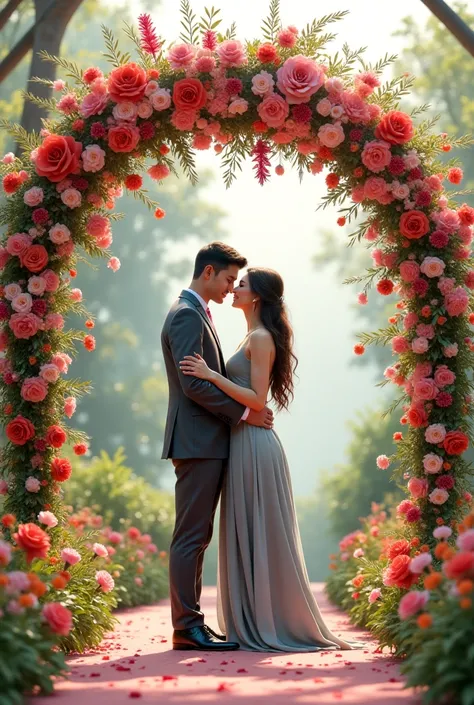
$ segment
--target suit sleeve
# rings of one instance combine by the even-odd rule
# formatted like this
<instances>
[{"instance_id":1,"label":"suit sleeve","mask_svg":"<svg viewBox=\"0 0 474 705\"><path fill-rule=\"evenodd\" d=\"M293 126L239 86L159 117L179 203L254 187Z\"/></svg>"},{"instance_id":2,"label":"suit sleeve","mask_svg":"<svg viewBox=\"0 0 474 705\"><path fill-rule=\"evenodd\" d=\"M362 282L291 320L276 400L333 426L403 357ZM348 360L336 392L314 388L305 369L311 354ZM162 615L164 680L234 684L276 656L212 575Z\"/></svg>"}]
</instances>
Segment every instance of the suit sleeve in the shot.
<instances>
[{"instance_id":1,"label":"suit sleeve","mask_svg":"<svg viewBox=\"0 0 474 705\"><path fill-rule=\"evenodd\" d=\"M193 355L195 352L203 356L203 342L204 324L198 312L188 308L183 308L174 315L169 328L169 342L174 362L178 373L181 386L185 395L193 401L201 406L229 425L233 426L239 423L245 411L245 407L232 399L207 380L183 375L178 364L186 355Z\"/></svg>"}]
</instances>

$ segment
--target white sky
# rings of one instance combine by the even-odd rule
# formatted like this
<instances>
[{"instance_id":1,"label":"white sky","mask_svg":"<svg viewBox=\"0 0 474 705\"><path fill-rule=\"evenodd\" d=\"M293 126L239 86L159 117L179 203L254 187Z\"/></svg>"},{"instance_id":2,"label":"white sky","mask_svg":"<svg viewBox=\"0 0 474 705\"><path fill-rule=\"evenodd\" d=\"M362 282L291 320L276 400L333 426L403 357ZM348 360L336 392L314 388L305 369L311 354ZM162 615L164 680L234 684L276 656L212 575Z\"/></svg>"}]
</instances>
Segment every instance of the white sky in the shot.
<instances>
[{"instance_id":1,"label":"white sky","mask_svg":"<svg viewBox=\"0 0 474 705\"><path fill-rule=\"evenodd\" d=\"M249 163L228 192L219 179L219 160L211 153L201 156L198 162L204 166L215 165L216 179L208 190L207 197L217 202L229 214L226 224L230 234L229 241L246 256L251 264L273 267L283 275L286 285L286 297L293 319L300 363L296 399L290 413L278 416L276 428L288 453L296 493L301 494L311 490L316 483L318 471L342 461L349 434L345 424L363 407L381 401L382 392L374 387L372 370L357 371L348 367L355 341L351 335L354 325L349 305L359 290L354 287L343 287L330 272L318 271L310 264L317 247L318 233L327 228L338 229L343 242L346 233L336 226L337 213L331 210L315 212L325 190L323 177L306 177L300 186L296 173L288 171L283 177L273 176L270 183L261 188L254 178ZM366 60L375 62L387 53L398 53L403 45L403 38L391 36L405 16L411 15L423 26L430 14L420 0L351 0L300 1L281 0L282 24L294 24L300 28L315 17L345 9L352 11L345 19L333 26L340 36L332 45L334 53L345 41L353 48L367 46ZM249 39L260 36L260 24L268 9L268 0L214 0L215 6L221 7L224 28L237 21L238 36ZM229 357L245 333L243 317L227 303L220 307L214 306L213 315L220 332L225 354ZM162 0L153 14L159 34L169 41L178 37L180 20L178 0ZM208 2L193 0L193 8L199 15ZM190 282L187 277L176 283L176 293ZM139 11L139 3L131 1L132 6ZM465 3L473 10L474 0Z\"/></svg>"}]
</instances>

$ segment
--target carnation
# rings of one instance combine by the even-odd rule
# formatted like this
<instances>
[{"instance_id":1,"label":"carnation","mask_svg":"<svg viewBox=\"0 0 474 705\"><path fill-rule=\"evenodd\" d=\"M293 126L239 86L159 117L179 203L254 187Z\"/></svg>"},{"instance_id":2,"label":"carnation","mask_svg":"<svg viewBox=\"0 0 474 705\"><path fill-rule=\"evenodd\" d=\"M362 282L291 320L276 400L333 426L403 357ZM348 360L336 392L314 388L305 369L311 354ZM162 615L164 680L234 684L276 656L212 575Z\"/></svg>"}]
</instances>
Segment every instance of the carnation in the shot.
<instances>
[{"instance_id":1,"label":"carnation","mask_svg":"<svg viewBox=\"0 0 474 705\"><path fill-rule=\"evenodd\" d=\"M101 570L96 572L96 580L103 592L109 592L113 590L115 586L114 580L110 574L105 570Z\"/></svg>"},{"instance_id":2,"label":"carnation","mask_svg":"<svg viewBox=\"0 0 474 705\"><path fill-rule=\"evenodd\" d=\"M76 550L72 548L64 548L61 552L61 559L63 562L72 566L80 562L81 558L80 553Z\"/></svg>"}]
</instances>

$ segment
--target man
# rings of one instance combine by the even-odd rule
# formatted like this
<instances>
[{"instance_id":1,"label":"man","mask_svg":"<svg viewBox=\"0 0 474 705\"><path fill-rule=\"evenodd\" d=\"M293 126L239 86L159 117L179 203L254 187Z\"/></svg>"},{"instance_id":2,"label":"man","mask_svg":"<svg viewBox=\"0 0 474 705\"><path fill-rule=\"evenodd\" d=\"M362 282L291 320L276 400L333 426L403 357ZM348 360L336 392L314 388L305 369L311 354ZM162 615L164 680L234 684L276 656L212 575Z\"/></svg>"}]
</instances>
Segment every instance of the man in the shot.
<instances>
[{"instance_id":1,"label":"man","mask_svg":"<svg viewBox=\"0 0 474 705\"><path fill-rule=\"evenodd\" d=\"M197 254L192 283L172 306L164 323L161 339L169 387L169 403L162 458L172 458L177 479L175 490L176 520L170 551L170 584L172 619L174 629L173 648L180 650L232 650L240 648L237 643L225 641L225 637L217 634L205 624L200 602L204 553L211 540L215 512L221 490L228 457L231 427L243 422L272 429L274 415L270 409L254 412L231 399L211 383L182 374L178 363L187 355L200 354L211 368L225 375L225 365L219 340L208 305L210 300L221 304L228 293L232 292L240 269L246 266L247 260L231 247L219 242L214 242L202 248Z\"/></svg>"}]
</instances>

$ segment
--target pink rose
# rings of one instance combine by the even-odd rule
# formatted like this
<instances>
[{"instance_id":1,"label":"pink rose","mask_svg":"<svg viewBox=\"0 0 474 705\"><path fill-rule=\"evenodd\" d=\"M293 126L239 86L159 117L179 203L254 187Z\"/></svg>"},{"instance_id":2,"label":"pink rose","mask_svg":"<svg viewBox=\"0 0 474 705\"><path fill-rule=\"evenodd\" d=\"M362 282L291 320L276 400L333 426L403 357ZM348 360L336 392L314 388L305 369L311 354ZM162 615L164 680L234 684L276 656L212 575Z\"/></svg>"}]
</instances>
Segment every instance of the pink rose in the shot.
<instances>
[{"instance_id":1,"label":"pink rose","mask_svg":"<svg viewBox=\"0 0 474 705\"><path fill-rule=\"evenodd\" d=\"M266 96L258 106L257 110L261 120L271 127L280 127L288 116L289 114L289 107L286 101L280 95L273 93Z\"/></svg>"},{"instance_id":2,"label":"pink rose","mask_svg":"<svg viewBox=\"0 0 474 705\"><path fill-rule=\"evenodd\" d=\"M224 40L217 48L217 52L221 66L229 68L232 67L238 67L247 63L247 58L245 49L241 42L236 40Z\"/></svg>"},{"instance_id":3,"label":"pink rose","mask_svg":"<svg viewBox=\"0 0 474 705\"><path fill-rule=\"evenodd\" d=\"M76 409L76 399L73 397L67 397L64 402L64 412L67 417L70 418L72 417Z\"/></svg>"},{"instance_id":4,"label":"pink rose","mask_svg":"<svg viewBox=\"0 0 474 705\"><path fill-rule=\"evenodd\" d=\"M433 504L438 505L442 505L449 499L449 493L445 489L437 488L429 494L429 501Z\"/></svg>"},{"instance_id":5,"label":"pink rose","mask_svg":"<svg viewBox=\"0 0 474 705\"><path fill-rule=\"evenodd\" d=\"M416 332L419 337L424 337L431 341L435 336L435 330L433 325L420 323L416 328Z\"/></svg>"},{"instance_id":6,"label":"pink rose","mask_svg":"<svg viewBox=\"0 0 474 705\"><path fill-rule=\"evenodd\" d=\"M49 269L42 272L41 276L46 282L46 291L53 292L57 290L59 286L60 280L58 275L53 271Z\"/></svg>"},{"instance_id":7,"label":"pink rose","mask_svg":"<svg viewBox=\"0 0 474 705\"><path fill-rule=\"evenodd\" d=\"M322 145L326 146L330 149L333 149L341 144L344 140L345 136L343 128L339 125L335 125L328 123L326 123L319 128L318 133L318 137Z\"/></svg>"},{"instance_id":8,"label":"pink rose","mask_svg":"<svg viewBox=\"0 0 474 705\"><path fill-rule=\"evenodd\" d=\"M68 227L64 224L56 223L49 231L49 238L54 244L58 245L63 243L67 241L71 238L71 233Z\"/></svg>"},{"instance_id":9,"label":"pink rose","mask_svg":"<svg viewBox=\"0 0 474 705\"><path fill-rule=\"evenodd\" d=\"M458 536L456 540L456 543L460 550L464 552L474 552L474 529L468 529Z\"/></svg>"},{"instance_id":10,"label":"pink rose","mask_svg":"<svg viewBox=\"0 0 474 705\"><path fill-rule=\"evenodd\" d=\"M15 282L12 283L8 284L4 287L4 296L7 300L11 301L20 294L23 292L19 284Z\"/></svg>"},{"instance_id":11,"label":"pink rose","mask_svg":"<svg viewBox=\"0 0 474 705\"><path fill-rule=\"evenodd\" d=\"M424 455L423 460L423 466L426 474L436 474L440 472L442 468L443 464L443 458L433 453L429 453ZM426 431L425 434L426 437Z\"/></svg>"},{"instance_id":12,"label":"pink rose","mask_svg":"<svg viewBox=\"0 0 474 705\"><path fill-rule=\"evenodd\" d=\"M399 354L405 353L409 350L410 346L408 340L403 336L396 336L391 340L392 348L393 352Z\"/></svg>"},{"instance_id":13,"label":"pink rose","mask_svg":"<svg viewBox=\"0 0 474 705\"><path fill-rule=\"evenodd\" d=\"M48 511L41 511L38 515L38 521L43 524L49 528L52 528L58 525L58 520L56 516L52 512Z\"/></svg>"},{"instance_id":14,"label":"pink rose","mask_svg":"<svg viewBox=\"0 0 474 705\"><path fill-rule=\"evenodd\" d=\"M24 314L14 313L9 320L9 326L14 335L17 339L28 339L36 335L41 325L41 319L31 313Z\"/></svg>"},{"instance_id":15,"label":"pink rose","mask_svg":"<svg viewBox=\"0 0 474 705\"><path fill-rule=\"evenodd\" d=\"M17 233L8 237L6 245L6 249L9 254L13 256L19 256L27 250L31 244L31 237L25 233Z\"/></svg>"},{"instance_id":16,"label":"pink rose","mask_svg":"<svg viewBox=\"0 0 474 705\"><path fill-rule=\"evenodd\" d=\"M414 312L408 312L405 316L403 320L403 324L406 331L413 327L417 323L419 319L418 315Z\"/></svg>"},{"instance_id":17,"label":"pink rose","mask_svg":"<svg viewBox=\"0 0 474 705\"><path fill-rule=\"evenodd\" d=\"M443 274L446 265L440 258L436 257L425 257L422 262L420 268L421 272L430 278L439 277Z\"/></svg>"},{"instance_id":18,"label":"pink rose","mask_svg":"<svg viewBox=\"0 0 474 705\"><path fill-rule=\"evenodd\" d=\"M387 182L382 177L378 177L372 176L367 179L364 185L365 198L382 202L384 198L387 193Z\"/></svg>"},{"instance_id":19,"label":"pink rose","mask_svg":"<svg viewBox=\"0 0 474 705\"><path fill-rule=\"evenodd\" d=\"M22 293L13 298L12 303L12 308L15 312L20 313L30 313L32 306L32 296L28 293Z\"/></svg>"},{"instance_id":20,"label":"pink rose","mask_svg":"<svg viewBox=\"0 0 474 705\"><path fill-rule=\"evenodd\" d=\"M105 83L99 79L92 84L93 91L86 95L83 100L80 107L80 112L83 117L87 118L93 115L99 115L103 113L109 101L109 96L107 92L107 87Z\"/></svg>"},{"instance_id":21,"label":"pink rose","mask_svg":"<svg viewBox=\"0 0 474 705\"><path fill-rule=\"evenodd\" d=\"M364 165L371 171L376 173L384 170L390 162L392 157L390 149L390 145L386 142L377 140L365 143L361 156L361 159Z\"/></svg>"},{"instance_id":22,"label":"pink rose","mask_svg":"<svg viewBox=\"0 0 474 705\"><path fill-rule=\"evenodd\" d=\"M408 489L414 499L419 499L427 496L428 490L428 483L427 479L423 479L412 477L408 483Z\"/></svg>"},{"instance_id":23,"label":"pink rose","mask_svg":"<svg viewBox=\"0 0 474 705\"><path fill-rule=\"evenodd\" d=\"M101 170L105 164L105 151L96 144L88 145L82 153L83 169L87 172L96 172Z\"/></svg>"},{"instance_id":24,"label":"pink rose","mask_svg":"<svg viewBox=\"0 0 474 705\"><path fill-rule=\"evenodd\" d=\"M41 488L41 486L40 481L32 476L31 476L26 479L25 484L25 488L28 492L35 493L39 492Z\"/></svg>"},{"instance_id":25,"label":"pink rose","mask_svg":"<svg viewBox=\"0 0 474 705\"><path fill-rule=\"evenodd\" d=\"M418 337L413 340L411 345L413 352L419 354L423 354L428 350L429 346L429 340L424 337Z\"/></svg>"},{"instance_id":26,"label":"pink rose","mask_svg":"<svg viewBox=\"0 0 474 705\"><path fill-rule=\"evenodd\" d=\"M37 276L32 276L28 281L28 291L32 294L38 296L42 296L46 288L46 281L43 277Z\"/></svg>"},{"instance_id":27,"label":"pink rose","mask_svg":"<svg viewBox=\"0 0 474 705\"><path fill-rule=\"evenodd\" d=\"M42 615L50 628L54 633L65 636L69 634L73 626L73 619L72 614L69 609L68 609L59 603L47 603L42 610Z\"/></svg>"},{"instance_id":28,"label":"pink rose","mask_svg":"<svg viewBox=\"0 0 474 705\"><path fill-rule=\"evenodd\" d=\"M434 444L438 444L443 442L446 436L446 428L441 424L432 424L426 428L425 435L425 440L430 443Z\"/></svg>"},{"instance_id":29,"label":"pink rose","mask_svg":"<svg viewBox=\"0 0 474 705\"><path fill-rule=\"evenodd\" d=\"M274 84L274 80L272 74L266 71L261 71L261 72L252 77L252 87L251 89L254 94L262 97L268 94L273 92Z\"/></svg>"},{"instance_id":30,"label":"pink rose","mask_svg":"<svg viewBox=\"0 0 474 705\"><path fill-rule=\"evenodd\" d=\"M137 109L137 113L140 118L146 119L150 117L153 113L153 107L148 100L144 100L138 104Z\"/></svg>"},{"instance_id":31,"label":"pink rose","mask_svg":"<svg viewBox=\"0 0 474 705\"><path fill-rule=\"evenodd\" d=\"M427 552L423 552L413 558L410 563L410 570L415 574L419 574L423 573L424 569L429 566L432 562L432 558L431 554Z\"/></svg>"},{"instance_id":32,"label":"pink rose","mask_svg":"<svg viewBox=\"0 0 474 705\"><path fill-rule=\"evenodd\" d=\"M38 187L33 187L29 189L24 193L24 203L30 207L34 207L42 203L44 197L44 193L42 188Z\"/></svg>"},{"instance_id":33,"label":"pink rose","mask_svg":"<svg viewBox=\"0 0 474 705\"><path fill-rule=\"evenodd\" d=\"M413 590L404 595L400 601L398 608L398 613L401 620L406 620L421 611L429 600L429 591L419 591Z\"/></svg>"},{"instance_id":34,"label":"pink rose","mask_svg":"<svg viewBox=\"0 0 474 705\"><path fill-rule=\"evenodd\" d=\"M455 373L450 370L446 365L440 365L436 368L434 376L434 380L437 386L441 389L445 387L453 384L456 378Z\"/></svg>"},{"instance_id":35,"label":"pink rose","mask_svg":"<svg viewBox=\"0 0 474 705\"><path fill-rule=\"evenodd\" d=\"M370 110L368 106L360 96L356 93L344 91L342 95L341 102L345 112L351 122L365 124L371 120Z\"/></svg>"},{"instance_id":36,"label":"pink rose","mask_svg":"<svg viewBox=\"0 0 474 705\"><path fill-rule=\"evenodd\" d=\"M63 329L65 323L64 318L61 314L57 313L50 313L46 315L44 320L45 324L45 329L48 330L52 329L61 330Z\"/></svg>"},{"instance_id":37,"label":"pink rose","mask_svg":"<svg viewBox=\"0 0 474 705\"><path fill-rule=\"evenodd\" d=\"M318 102L316 106L316 110L321 116L326 117L330 115L332 107L330 100L328 98L324 98Z\"/></svg>"},{"instance_id":38,"label":"pink rose","mask_svg":"<svg viewBox=\"0 0 474 705\"><path fill-rule=\"evenodd\" d=\"M56 382L59 378L60 372L57 366L49 363L45 363L40 368L40 376L47 382L52 384Z\"/></svg>"},{"instance_id":39,"label":"pink rose","mask_svg":"<svg viewBox=\"0 0 474 705\"><path fill-rule=\"evenodd\" d=\"M129 101L123 101L116 104L113 109L113 116L117 121L124 120L133 121L136 119L138 112L138 107L135 102Z\"/></svg>"},{"instance_id":40,"label":"pink rose","mask_svg":"<svg viewBox=\"0 0 474 705\"><path fill-rule=\"evenodd\" d=\"M110 221L107 217L100 214L92 214L88 219L86 225L86 230L89 235L95 238L101 237L107 233L110 229Z\"/></svg>"},{"instance_id":41,"label":"pink rose","mask_svg":"<svg viewBox=\"0 0 474 705\"><path fill-rule=\"evenodd\" d=\"M451 317L456 317L465 312L469 304L469 297L466 291L463 287L459 286L447 295L444 302L446 310Z\"/></svg>"},{"instance_id":42,"label":"pink rose","mask_svg":"<svg viewBox=\"0 0 474 705\"><path fill-rule=\"evenodd\" d=\"M415 383L414 388L414 394L418 399L425 400L431 400L435 399L439 391L433 379L429 378L425 378L420 380Z\"/></svg>"},{"instance_id":43,"label":"pink rose","mask_svg":"<svg viewBox=\"0 0 474 705\"><path fill-rule=\"evenodd\" d=\"M455 357L457 356L458 352L459 352L457 343L453 343L448 345L443 348L443 355L448 358Z\"/></svg>"},{"instance_id":44,"label":"pink rose","mask_svg":"<svg viewBox=\"0 0 474 705\"><path fill-rule=\"evenodd\" d=\"M80 191L74 188L66 188L61 194L61 199L63 203L67 206L72 209L76 208L80 206L82 201L82 197Z\"/></svg>"},{"instance_id":45,"label":"pink rose","mask_svg":"<svg viewBox=\"0 0 474 705\"><path fill-rule=\"evenodd\" d=\"M29 402L36 403L43 401L46 397L48 392L48 384L40 377L32 377L24 380L21 389L21 395L24 400Z\"/></svg>"},{"instance_id":46,"label":"pink rose","mask_svg":"<svg viewBox=\"0 0 474 705\"><path fill-rule=\"evenodd\" d=\"M459 228L460 222L458 213L455 211L447 208L442 210L433 216L433 219L436 219L437 224L439 228L450 234L454 233Z\"/></svg>"},{"instance_id":47,"label":"pink rose","mask_svg":"<svg viewBox=\"0 0 474 705\"><path fill-rule=\"evenodd\" d=\"M323 67L311 59L302 55L297 55L286 60L282 67L277 70L277 86L281 93L285 95L289 104L309 103L311 96L319 90L324 83L325 75Z\"/></svg>"},{"instance_id":48,"label":"pink rose","mask_svg":"<svg viewBox=\"0 0 474 705\"><path fill-rule=\"evenodd\" d=\"M188 110L180 109L173 112L171 116L171 122L176 129L182 131L187 131L191 130L194 126L197 118L197 112L194 110Z\"/></svg>"},{"instance_id":49,"label":"pink rose","mask_svg":"<svg viewBox=\"0 0 474 705\"><path fill-rule=\"evenodd\" d=\"M151 104L154 109L158 111L162 111L168 109L171 104L171 94L169 89L162 88L154 92L150 97Z\"/></svg>"},{"instance_id":50,"label":"pink rose","mask_svg":"<svg viewBox=\"0 0 474 705\"><path fill-rule=\"evenodd\" d=\"M170 47L167 58L172 68L176 70L189 66L193 60L197 49L191 44L182 43Z\"/></svg>"}]
</instances>

